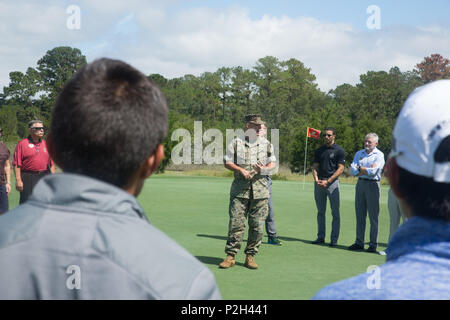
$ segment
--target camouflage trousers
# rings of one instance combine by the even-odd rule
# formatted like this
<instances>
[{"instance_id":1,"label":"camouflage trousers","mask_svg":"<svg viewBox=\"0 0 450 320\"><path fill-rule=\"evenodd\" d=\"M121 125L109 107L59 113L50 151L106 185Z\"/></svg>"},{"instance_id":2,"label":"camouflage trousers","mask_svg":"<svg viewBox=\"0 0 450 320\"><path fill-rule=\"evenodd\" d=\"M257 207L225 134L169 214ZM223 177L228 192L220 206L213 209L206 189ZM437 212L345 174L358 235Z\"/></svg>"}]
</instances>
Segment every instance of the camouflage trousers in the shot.
<instances>
[{"instance_id":1,"label":"camouflage trousers","mask_svg":"<svg viewBox=\"0 0 450 320\"><path fill-rule=\"evenodd\" d=\"M265 224L265 220L268 214L268 199L248 199L235 197L235 198L230 199L229 212L229 226L228 237L225 249L226 254L234 256L237 254L241 247L246 226L244 225L247 219L249 227L247 245L244 252L247 254L254 255L258 252L258 248L262 242L263 230Z\"/></svg>"}]
</instances>

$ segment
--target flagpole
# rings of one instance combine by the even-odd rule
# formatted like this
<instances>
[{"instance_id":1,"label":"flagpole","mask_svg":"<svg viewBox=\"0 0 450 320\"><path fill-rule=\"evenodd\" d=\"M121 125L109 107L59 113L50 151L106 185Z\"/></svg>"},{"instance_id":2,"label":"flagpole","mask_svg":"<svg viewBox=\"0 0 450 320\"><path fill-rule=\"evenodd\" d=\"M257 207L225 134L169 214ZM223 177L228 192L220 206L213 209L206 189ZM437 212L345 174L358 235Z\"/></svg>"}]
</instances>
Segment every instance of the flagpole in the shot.
<instances>
[{"instance_id":1,"label":"flagpole","mask_svg":"<svg viewBox=\"0 0 450 320\"><path fill-rule=\"evenodd\" d=\"M304 191L306 176L306 167L307 151L308 134L308 130L309 128L307 127L306 141L305 144L305 151L304 168L304 174L303 189Z\"/></svg>"}]
</instances>

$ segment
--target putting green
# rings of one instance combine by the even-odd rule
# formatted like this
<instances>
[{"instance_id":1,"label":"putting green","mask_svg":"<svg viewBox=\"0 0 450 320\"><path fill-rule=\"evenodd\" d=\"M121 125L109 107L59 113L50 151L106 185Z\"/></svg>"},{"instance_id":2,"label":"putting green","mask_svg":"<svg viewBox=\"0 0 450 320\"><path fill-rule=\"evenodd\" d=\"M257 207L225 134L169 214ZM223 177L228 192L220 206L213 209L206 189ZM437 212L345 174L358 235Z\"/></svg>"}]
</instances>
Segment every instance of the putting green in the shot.
<instances>
[{"instance_id":1,"label":"putting green","mask_svg":"<svg viewBox=\"0 0 450 320\"><path fill-rule=\"evenodd\" d=\"M249 270L243 266L245 241L237 257L235 267L228 269L219 269L218 265L225 256L224 249L227 232L229 191L232 179L228 178L156 175L147 181L139 200L152 223L173 238L212 270L224 299L309 299L323 286L367 271L368 266L382 264L385 260L384 256L363 252L351 252L346 249L355 239L354 184L341 184L341 230L338 246L334 248L309 243L316 238L317 229L316 214L312 183L306 183L303 190L303 183L287 181L273 181L273 195L275 218L278 235L283 242L282 246L267 245L267 235L264 236L260 251L255 260L259 266L259 270ZM389 231L389 216L387 206L387 187L382 185L381 208L379 223L379 250L385 250ZM331 212L328 203L327 216L327 243L331 230ZM366 241L368 241L369 222L367 220Z\"/></svg>"},{"instance_id":2,"label":"putting green","mask_svg":"<svg viewBox=\"0 0 450 320\"><path fill-rule=\"evenodd\" d=\"M346 249L355 239L354 184L341 184L341 230L338 246L332 249L326 245L311 245L310 241L315 240L317 231L316 210L313 195L313 184L307 182L303 188L303 182L283 181L273 181L273 198L277 231L284 245L276 246L267 244L267 235L264 236L260 251L255 260L259 266L258 270L250 270L243 266L245 258L243 250L246 244L245 239L234 267L226 270L218 268L218 264L223 260L228 224L228 207L231 178L185 176L163 175L153 176L147 181L141 194L138 199L153 224L174 239L207 266L214 274L223 298L252 300L265 299L309 299L323 286L367 271L368 266L382 264L385 260L385 256L363 252L351 252ZM385 250L389 231L389 216L387 206L387 186L382 186L381 207L379 222L379 250ZM18 192L14 190L10 196L10 209L18 205ZM331 212L328 203L327 216L327 243L331 230ZM369 222L367 220L366 241L368 241ZM159 245L150 242L148 246Z\"/></svg>"}]
</instances>

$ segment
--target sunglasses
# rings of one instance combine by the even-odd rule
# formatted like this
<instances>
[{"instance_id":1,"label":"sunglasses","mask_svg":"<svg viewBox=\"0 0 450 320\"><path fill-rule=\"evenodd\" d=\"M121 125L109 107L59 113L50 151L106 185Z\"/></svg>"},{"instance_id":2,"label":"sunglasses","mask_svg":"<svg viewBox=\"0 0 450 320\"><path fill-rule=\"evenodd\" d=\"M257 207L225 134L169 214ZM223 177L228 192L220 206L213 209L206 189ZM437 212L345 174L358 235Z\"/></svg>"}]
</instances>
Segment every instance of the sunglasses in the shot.
<instances>
[{"instance_id":1,"label":"sunglasses","mask_svg":"<svg viewBox=\"0 0 450 320\"><path fill-rule=\"evenodd\" d=\"M323 134L324 138L326 135L326 137L330 137L334 135L331 134Z\"/></svg>"},{"instance_id":2,"label":"sunglasses","mask_svg":"<svg viewBox=\"0 0 450 320\"><path fill-rule=\"evenodd\" d=\"M42 130L43 132L44 128L45 127L33 127L30 129L37 131L41 131Z\"/></svg>"}]
</instances>

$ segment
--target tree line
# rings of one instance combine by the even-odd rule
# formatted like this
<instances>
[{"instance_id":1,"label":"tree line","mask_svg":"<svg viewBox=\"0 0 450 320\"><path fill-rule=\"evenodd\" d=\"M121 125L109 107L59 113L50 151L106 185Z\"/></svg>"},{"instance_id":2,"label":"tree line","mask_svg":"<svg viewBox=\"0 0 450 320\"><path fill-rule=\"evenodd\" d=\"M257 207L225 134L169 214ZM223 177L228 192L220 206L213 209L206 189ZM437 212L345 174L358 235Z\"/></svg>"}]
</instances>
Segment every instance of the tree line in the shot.
<instances>
[{"instance_id":1,"label":"tree line","mask_svg":"<svg viewBox=\"0 0 450 320\"><path fill-rule=\"evenodd\" d=\"M360 76L360 82L354 85L343 84L327 92L320 91L316 82L316 76L299 60L292 58L284 61L272 56L261 57L251 69L239 66L218 68L215 72L205 72L198 76L188 74L178 78L168 79L158 73L148 75L163 91L169 104L169 134L164 143L166 148L166 158L162 165L161 170L170 162L171 149L179 142L171 140L171 133L178 128L185 128L193 134L194 121L202 121L203 130L214 128L221 130L225 137L225 130L243 128L245 114L256 113L261 114L269 129L279 129L279 150L280 162L288 165L294 173L303 171L306 131L307 126L322 130L327 126L335 127L337 134L336 142L345 149L347 163L351 162L356 151L362 148L363 137L370 132L376 132L380 138L379 148L387 155L391 147L392 133L396 118L406 98L417 87L437 79L450 79L450 61L438 54L433 54L417 64L413 70L403 71L394 66L388 71L370 71ZM76 70L86 63L86 58L78 48L57 47L48 51L37 63L37 68L29 67L25 73L14 71L9 74L10 82L0 95L0 123L5 141L15 142L27 135L27 122L33 119L42 119L47 128L51 120L51 110L60 91ZM308 144L307 164L310 171L315 149L324 141L309 139Z\"/></svg>"}]
</instances>

